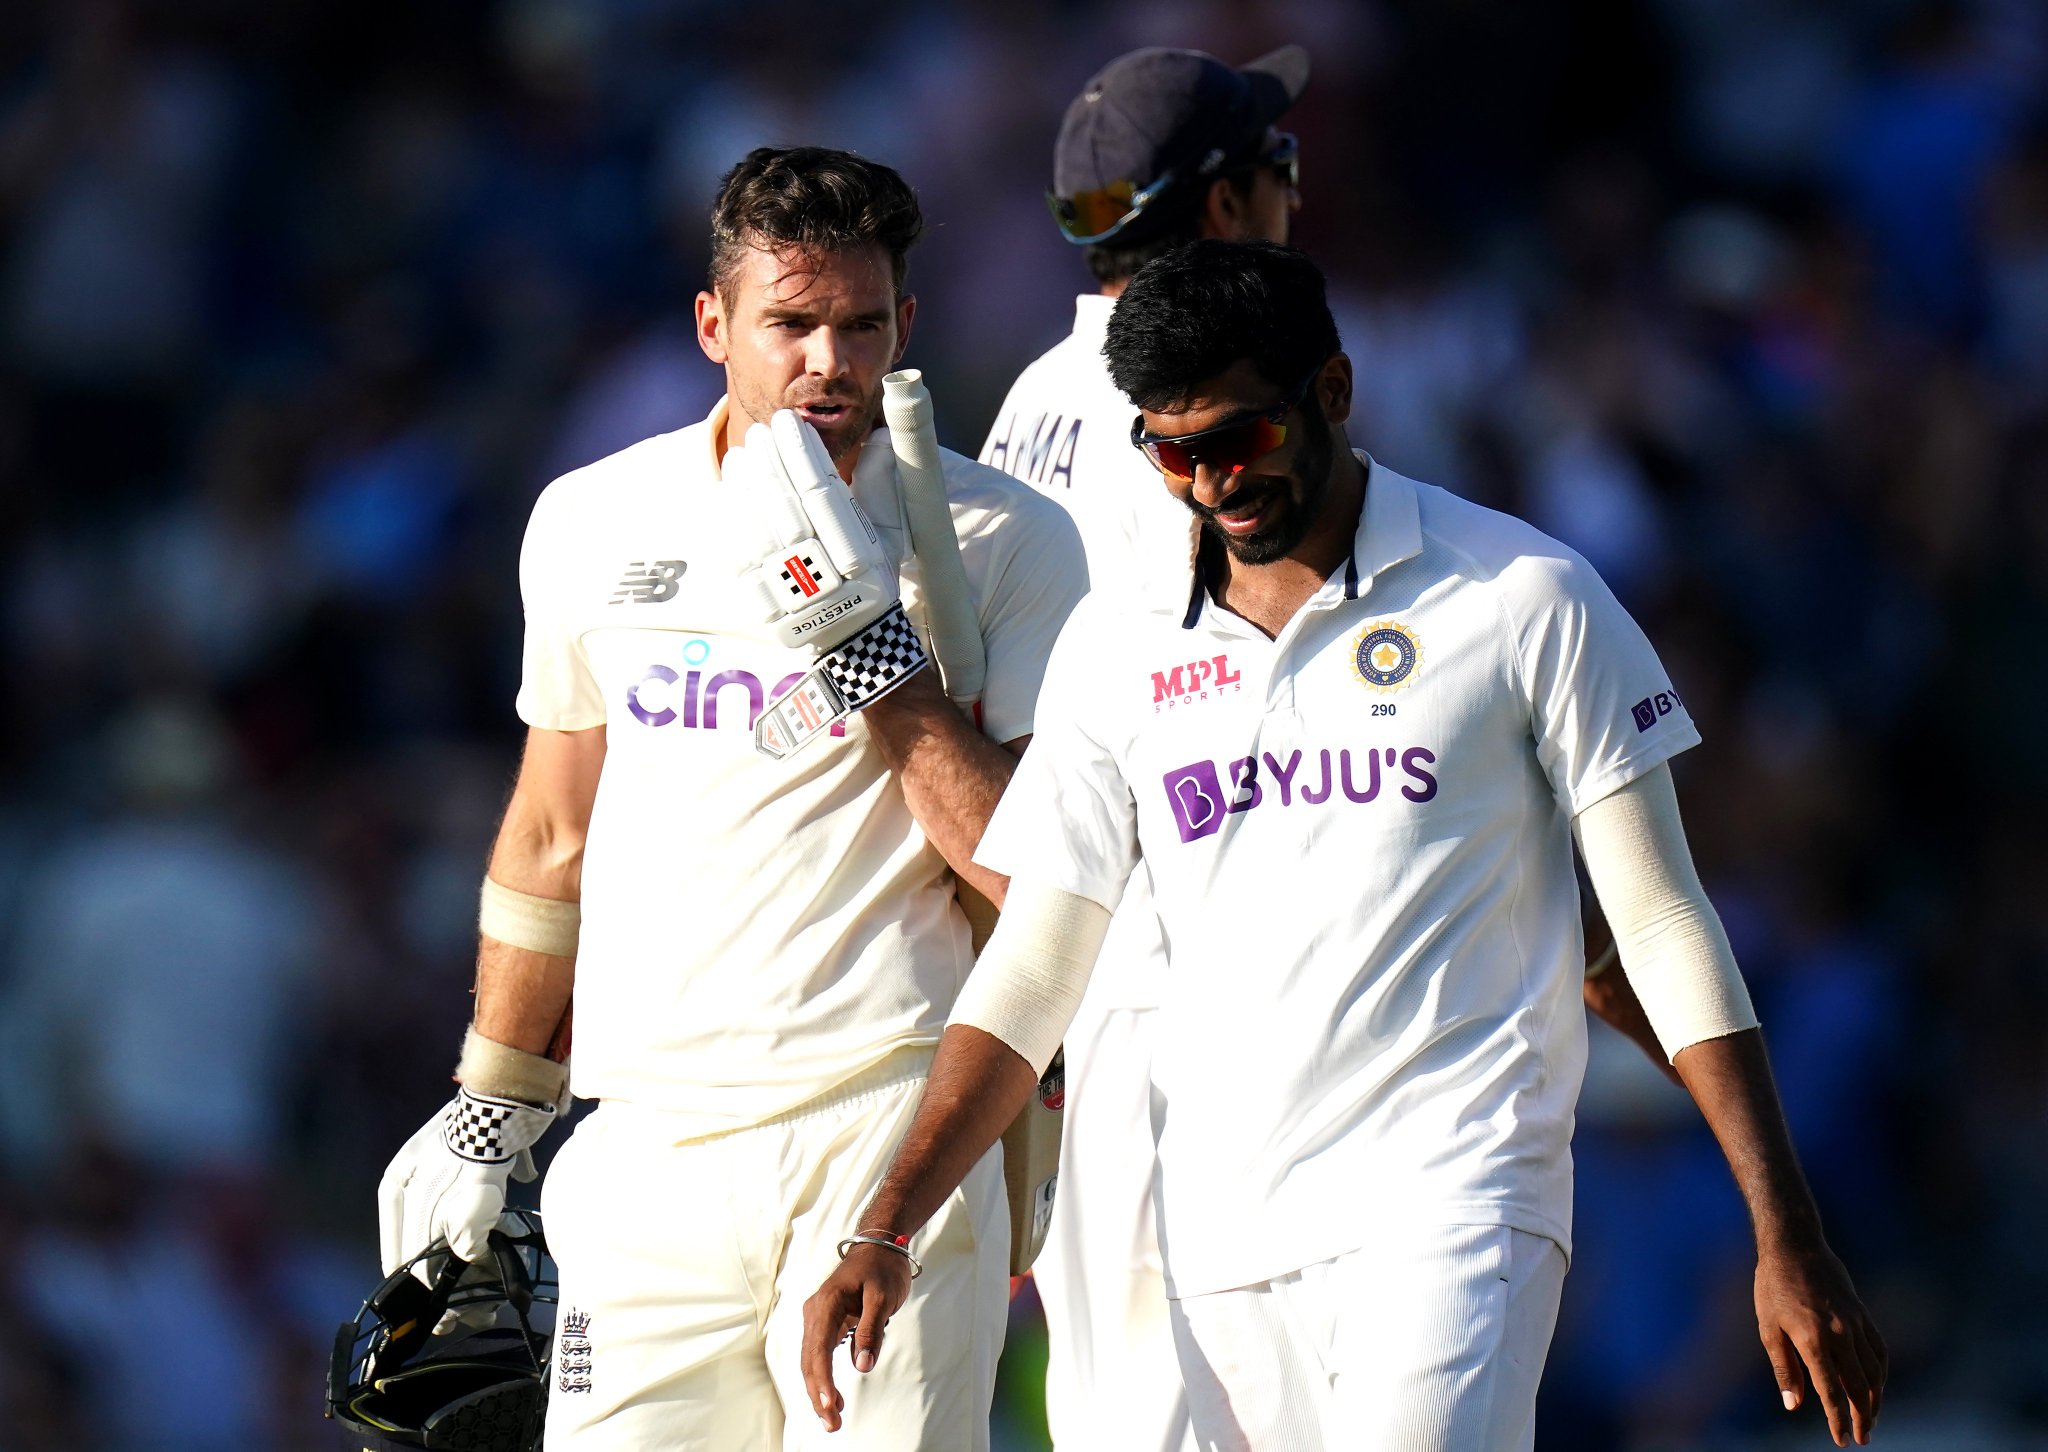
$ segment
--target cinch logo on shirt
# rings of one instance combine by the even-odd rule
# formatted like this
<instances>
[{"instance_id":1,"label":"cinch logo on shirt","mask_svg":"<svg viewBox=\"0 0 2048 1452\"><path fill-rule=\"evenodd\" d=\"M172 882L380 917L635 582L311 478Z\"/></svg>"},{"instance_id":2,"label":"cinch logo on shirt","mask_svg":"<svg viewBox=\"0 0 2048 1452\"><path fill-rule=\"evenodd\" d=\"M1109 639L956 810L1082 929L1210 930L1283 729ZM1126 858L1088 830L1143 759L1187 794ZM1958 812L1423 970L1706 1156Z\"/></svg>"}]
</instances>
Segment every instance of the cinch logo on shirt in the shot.
<instances>
[{"instance_id":1,"label":"cinch logo on shirt","mask_svg":"<svg viewBox=\"0 0 2048 1452\"><path fill-rule=\"evenodd\" d=\"M1172 667L1170 671L1151 673L1155 711L1185 703L1187 698L1207 699L1210 692L1241 691L1241 673L1230 670L1226 653L1214 657L1196 660Z\"/></svg>"},{"instance_id":2,"label":"cinch logo on shirt","mask_svg":"<svg viewBox=\"0 0 2048 1452\"><path fill-rule=\"evenodd\" d=\"M1647 730L1659 719L1669 714L1677 706L1683 704L1675 691L1665 690L1636 703L1630 708L1638 732Z\"/></svg>"},{"instance_id":3,"label":"cinch logo on shirt","mask_svg":"<svg viewBox=\"0 0 2048 1452\"><path fill-rule=\"evenodd\" d=\"M684 729L718 730L720 726L722 701L726 723L751 733L767 702L778 698L804 677L802 672L786 675L769 691L760 677L744 669L725 670L709 675L695 668L682 672L660 662L649 665L642 677L625 691L628 713L643 726L659 728L679 723ZM709 657L708 643L693 639L684 647L685 664L702 665ZM830 735L844 737L844 721L833 723ZM736 710L741 699L747 704L744 718ZM729 694L736 689L744 695Z\"/></svg>"},{"instance_id":4,"label":"cinch logo on shirt","mask_svg":"<svg viewBox=\"0 0 2048 1452\"><path fill-rule=\"evenodd\" d=\"M1225 816L1251 811L1270 799L1259 776L1262 761L1284 808L1298 801L1319 806L1340 789L1345 800L1363 805L1381 797L1383 760L1390 777L1396 767L1411 780L1399 787L1401 795L1416 804L1432 800L1438 792L1438 778L1424 767L1437 761L1436 753L1425 747L1364 749L1355 762L1350 748L1318 750L1317 768L1303 775L1304 752L1296 748L1283 763L1270 752L1229 761L1230 789L1226 790L1214 760L1201 760L1163 774L1163 784L1181 841L1190 842L1219 832Z\"/></svg>"}]
</instances>

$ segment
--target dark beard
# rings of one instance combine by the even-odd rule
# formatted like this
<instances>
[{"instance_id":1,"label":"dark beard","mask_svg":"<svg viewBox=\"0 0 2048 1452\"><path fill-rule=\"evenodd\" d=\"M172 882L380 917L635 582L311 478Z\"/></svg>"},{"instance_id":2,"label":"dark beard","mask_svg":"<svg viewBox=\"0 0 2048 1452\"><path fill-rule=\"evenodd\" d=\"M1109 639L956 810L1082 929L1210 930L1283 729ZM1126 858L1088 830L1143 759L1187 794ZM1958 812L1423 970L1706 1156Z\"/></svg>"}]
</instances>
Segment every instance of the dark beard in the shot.
<instances>
[{"instance_id":1,"label":"dark beard","mask_svg":"<svg viewBox=\"0 0 2048 1452\"><path fill-rule=\"evenodd\" d=\"M1300 497L1284 500L1282 509L1268 527L1249 537L1233 537L1216 522L1213 511L1192 506L1207 530L1239 564L1262 565L1282 559L1302 543L1321 515L1326 504L1333 451L1333 434L1328 422L1318 410L1303 410L1303 446L1299 453L1293 477L1300 480ZM1273 484L1268 489L1284 490L1285 484Z\"/></svg>"}]
</instances>

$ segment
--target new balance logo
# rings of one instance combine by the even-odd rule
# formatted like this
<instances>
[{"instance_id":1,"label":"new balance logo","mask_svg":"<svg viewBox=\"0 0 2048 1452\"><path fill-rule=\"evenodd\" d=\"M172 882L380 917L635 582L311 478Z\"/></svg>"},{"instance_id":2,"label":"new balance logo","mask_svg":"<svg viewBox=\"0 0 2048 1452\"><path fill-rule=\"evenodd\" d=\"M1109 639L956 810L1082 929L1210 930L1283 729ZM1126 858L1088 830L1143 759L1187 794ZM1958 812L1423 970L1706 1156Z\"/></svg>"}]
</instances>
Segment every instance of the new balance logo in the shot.
<instances>
[{"instance_id":1,"label":"new balance logo","mask_svg":"<svg viewBox=\"0 0 2048 1452\"><path fill-rule=\"evenodd\" d=\"M659 560L654 562L638 561L630 562L627 571L613 595L611 603L659 603L673 598L678 592L678 581L688 567L683 560Z\"/></svg>"}]
</instances>

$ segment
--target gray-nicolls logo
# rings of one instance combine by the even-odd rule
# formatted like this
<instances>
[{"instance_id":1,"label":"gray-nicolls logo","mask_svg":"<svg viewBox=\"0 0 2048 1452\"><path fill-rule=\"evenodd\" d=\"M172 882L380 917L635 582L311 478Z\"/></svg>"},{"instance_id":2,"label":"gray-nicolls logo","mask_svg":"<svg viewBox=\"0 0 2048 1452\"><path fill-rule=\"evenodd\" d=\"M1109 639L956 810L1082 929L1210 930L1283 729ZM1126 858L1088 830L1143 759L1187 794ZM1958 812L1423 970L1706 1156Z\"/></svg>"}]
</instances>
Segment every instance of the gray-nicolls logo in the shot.
<instances>
[{"instance_id":1,"label":"gray-nicolls logo","mask_svg":"<svg viewBox=\"0 0 2048 1452\"><path fill-rule=\"evenodd\" d=\"M658 603L673 598L678 590L678 581L688 567L683 560L631 561L610 603Z\"/></svg>"}]
</instances>

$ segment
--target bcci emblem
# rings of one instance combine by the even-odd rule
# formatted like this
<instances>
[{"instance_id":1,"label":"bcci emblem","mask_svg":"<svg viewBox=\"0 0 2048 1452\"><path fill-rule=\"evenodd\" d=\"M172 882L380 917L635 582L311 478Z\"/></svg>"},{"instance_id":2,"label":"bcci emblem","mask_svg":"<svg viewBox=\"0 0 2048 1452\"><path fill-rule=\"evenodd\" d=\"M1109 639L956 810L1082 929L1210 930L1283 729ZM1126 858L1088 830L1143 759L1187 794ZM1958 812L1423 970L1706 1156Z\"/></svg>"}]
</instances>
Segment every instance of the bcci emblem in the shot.
<instances>
[{"instance_id":1,"label":"bcci emblem","mask_svg":"<svg viewBox=\"0 0 2048 1452\"><path fill-rule=\"evenodd\" d=\"M1354 668L1359 678L1368 688L1380 691L1395 691L1407 681L1421 659L1422 652L1418 638L1406 627L1394 621L1380 621L1367 626L1354 643Z\"/></svg>"}]
</instances>

